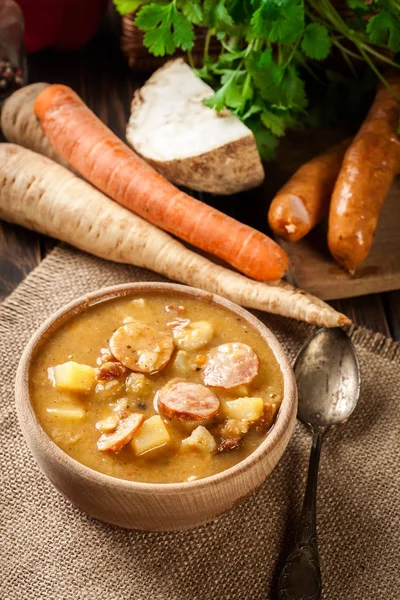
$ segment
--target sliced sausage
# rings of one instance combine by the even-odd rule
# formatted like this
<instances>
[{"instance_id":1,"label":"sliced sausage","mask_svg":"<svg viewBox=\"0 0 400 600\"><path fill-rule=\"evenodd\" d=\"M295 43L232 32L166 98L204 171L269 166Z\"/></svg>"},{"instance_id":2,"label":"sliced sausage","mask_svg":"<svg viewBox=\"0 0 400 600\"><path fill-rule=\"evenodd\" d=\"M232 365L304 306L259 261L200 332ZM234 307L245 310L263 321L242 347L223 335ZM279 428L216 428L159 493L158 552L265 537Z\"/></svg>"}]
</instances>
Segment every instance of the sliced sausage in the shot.
<instances>
[{"instance_id":1,"label":"sliced sausage","mask_svg":"<svg viewBox=\"0 0 400 600\"><path fill-rule=\"evenodd\" d=\"M117 452L132 439L134 434L141 426L144 420L144 415L135 413L128 416L128 417L121 421L116 430L112 433L104 433L99 439L97 443L98 449L103 452Z\"/></svg>"},{"instance_id":2,"label":"sliced sausage","mask_svg":"<svg viewBox=\"0 0 400 600\"><path fill-rule=\"evenodd\" d=\"M166 332L161 332L150 326L137 321L132 321L118 328L111 337L109 344L111 352L118 361L133 371L147 373L155 373L164 368L170 359L174 348L172 338Z\"/></svg>"},{"instance_id":3,"label":"sliced sausage","mask_svg":"<svg viewBox=\"0 0 400 600\"><path fill-rule=\"evenodd\" d=\"M215 416L218 412L220 404L219 400L215 394L203 385L184 381L178 379L174 379L160 389L157 395L157 404L159 411L170 418L174 417L185 420L201 421L209 419Z\"/></svg>"},{"instance_id":4,"label":"sliced sausage","mask_svg":"<svg viewBox=\"0 0 400 600\"><path fill-rule=\"evenodd\" d=\"M228 389L244 384L250 383L254 379L258 373L259 365L259 359L255 351L249 346L243 343L237 342L223 344L214 348L209 351L206 364L204 370L204 382L206 385Z\"/></svg>"},{"instance_id":5,"label":"sliced sausage","mask_svg":"<svg viewBox=\"0 0 400 600\"><path fill-rule=\"evenodd\" d=\"M117 428L120 422L120 418L116 415L112 415L96 423L96 429L100 431L102 433L113 433Z\"/></svg>"}]
</instances>

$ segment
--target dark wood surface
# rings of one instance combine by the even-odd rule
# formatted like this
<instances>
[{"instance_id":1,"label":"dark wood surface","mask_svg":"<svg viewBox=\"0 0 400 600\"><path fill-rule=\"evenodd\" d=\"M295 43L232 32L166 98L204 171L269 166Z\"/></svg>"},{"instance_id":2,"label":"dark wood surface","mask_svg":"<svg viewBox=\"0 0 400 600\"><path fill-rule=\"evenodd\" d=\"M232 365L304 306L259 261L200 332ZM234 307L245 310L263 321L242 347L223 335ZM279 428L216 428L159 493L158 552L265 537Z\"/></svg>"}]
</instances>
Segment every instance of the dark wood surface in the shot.
<instances>
[{"instance_id":1,"label":"dark wood surface","mask_svg":"<svg viewBox=\"0 0 400 600\"><path fill-rule=\"evenodd\" d=\"M48 50L28 56L29 82L41 81L65 83L75 89L98 116L120 137L124 137L125 127L129 114L129 109L134 89L143 83L144 75L131 72L119 50L118 35L115 25L107 24L85 48L77 52L63 53ZM0 222L0 300L5 298L43 258L54 245L55 241L22 228ZM348 315L355 323L368 327L400 341L400 291L373 295L331 302L334 307ZM265 206L265 189L260 196L260 191L255 191L233 197L215 198L202 198L218 208L241 220L266 231ZM268 178L268 164L266 170Z\"/></svg>"}]
</instances>

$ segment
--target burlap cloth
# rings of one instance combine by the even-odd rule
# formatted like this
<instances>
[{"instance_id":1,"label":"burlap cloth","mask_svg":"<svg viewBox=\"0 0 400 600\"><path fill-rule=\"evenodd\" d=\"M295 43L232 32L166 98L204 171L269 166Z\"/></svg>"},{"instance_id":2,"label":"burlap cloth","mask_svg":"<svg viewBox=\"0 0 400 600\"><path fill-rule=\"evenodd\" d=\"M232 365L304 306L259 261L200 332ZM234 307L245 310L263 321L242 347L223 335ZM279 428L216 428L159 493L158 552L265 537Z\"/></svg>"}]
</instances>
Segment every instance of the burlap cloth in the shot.
<instances>
[{"instance_id":1,"label":"burlap cloth","mask_svg":"<svg viewBox=\"0 0 400 600\"><path fill-rule=\"evenodd\" d=\"M299 423L291 442L280 463L258 493L242 505L213 523L186 532L162 534L128 532L95 521L72 506L54 490L31 457L17 424L13 395L14 377L20 355L31 334L47 316L73 298L103 286L135 280L161 280L158 276L143 270L106 262L60 246L39 266L0 307L0 385L1 529L0 552L0 598L4 600L263 600L275 597L276 580L291 542L302 499L310 442L309 435ZM398 345L378 335L357 328L353 334L363 373L362 393L356 412L348 424L327 439L321 462L318 498L318 530L325 599L334 600L400 599L399 528L400 512L398 450L400 435L400 354ZM262 318L277 336L292 357L311 329L307 325L263 314Z\"/></svg>"}]
</instances>

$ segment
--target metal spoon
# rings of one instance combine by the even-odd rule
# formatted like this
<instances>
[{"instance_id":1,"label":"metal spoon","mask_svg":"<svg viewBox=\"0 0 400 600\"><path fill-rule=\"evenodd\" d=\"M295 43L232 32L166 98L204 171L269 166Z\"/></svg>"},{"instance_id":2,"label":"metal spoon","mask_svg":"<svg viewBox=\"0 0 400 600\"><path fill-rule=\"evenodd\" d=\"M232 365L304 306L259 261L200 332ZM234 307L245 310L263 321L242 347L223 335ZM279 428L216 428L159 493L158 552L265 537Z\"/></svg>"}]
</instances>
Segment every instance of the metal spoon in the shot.
<instances>
[{"instance_id":1,"label":"metal spoon","mask_svg":"<svg viewBox=\"0 0 400 600\"><path fill-rule=\"evenodd\" d=\"M295 540L295 546L288 558L279 580L279 600L317 600L321 597L322 586L316 535L316 502L317 476L322 442L327 431L347 421L357 404L360 388L360 374L358 361L353 344L342 329L318 329L306 342L301 349L295 361L294 367L299 393L298 418L311 428L313 439L305 495L300 521Z\"/></svg>"}]
</instances>

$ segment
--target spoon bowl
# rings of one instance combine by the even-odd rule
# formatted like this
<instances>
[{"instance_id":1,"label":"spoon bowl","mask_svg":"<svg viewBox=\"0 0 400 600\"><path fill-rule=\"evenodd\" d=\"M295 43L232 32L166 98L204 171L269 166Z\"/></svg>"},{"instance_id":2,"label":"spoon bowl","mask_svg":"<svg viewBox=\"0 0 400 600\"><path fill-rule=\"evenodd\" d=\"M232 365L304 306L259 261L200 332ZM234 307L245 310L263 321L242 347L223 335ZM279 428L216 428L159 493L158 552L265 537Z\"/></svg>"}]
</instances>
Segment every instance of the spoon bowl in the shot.
<instances>
[{"instance_id":1,"label":"spoon bowl","mask_svg":"<svg viewBox=\"0 0 400 600\"><path fill-rule=\"evenodd\" d=\"M313 428L326 428L338 425L347 421L355 408L358 400L360 389L360 373L359 364L353 344L345 332L341 329L331 329L321 328L316 331L301 348L295 362L294 369L298 387L298 418L304 423Z\"/></svg>"}]
</instances>

